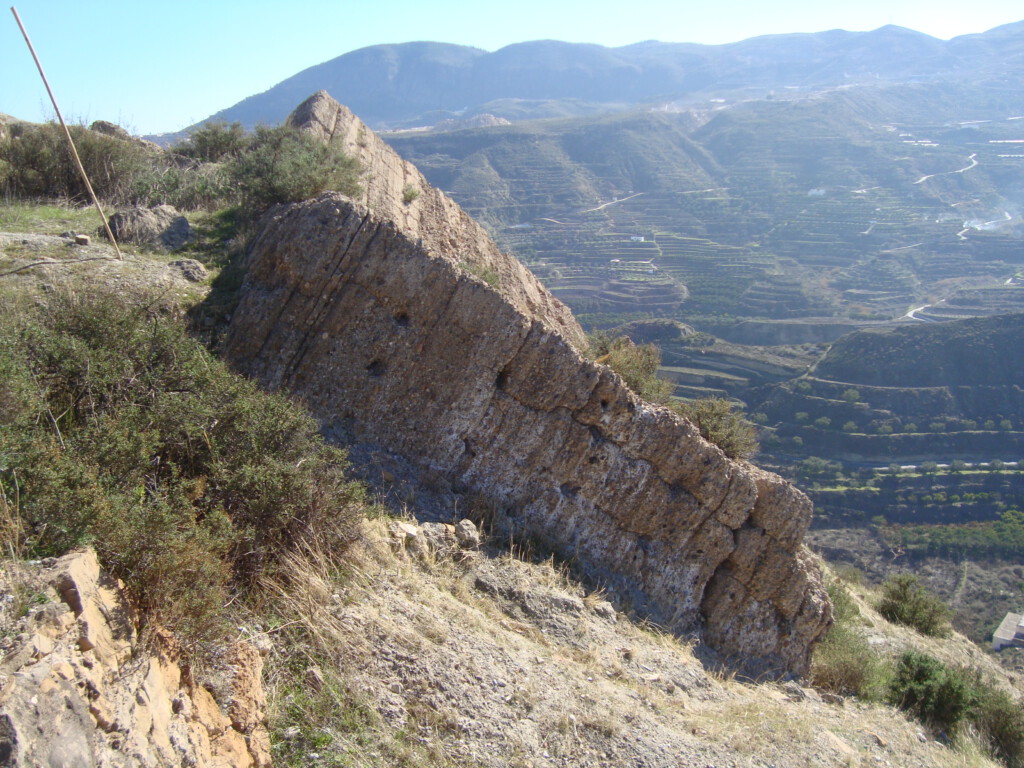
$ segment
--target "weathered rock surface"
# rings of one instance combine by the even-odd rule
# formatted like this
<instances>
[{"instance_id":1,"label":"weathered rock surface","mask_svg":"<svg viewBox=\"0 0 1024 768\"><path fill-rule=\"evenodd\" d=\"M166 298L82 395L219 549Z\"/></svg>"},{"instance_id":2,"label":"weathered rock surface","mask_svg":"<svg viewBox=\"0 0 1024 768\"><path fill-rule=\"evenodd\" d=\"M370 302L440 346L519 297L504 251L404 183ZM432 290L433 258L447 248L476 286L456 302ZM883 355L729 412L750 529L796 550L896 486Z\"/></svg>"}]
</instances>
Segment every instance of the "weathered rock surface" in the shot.
<instances>
[{"instance_id":1,"label":"weathered rock surface","mask_svg":"<svg viewBox=\"0 0 1024 768\"><path fill-rule=\"evenodd\" d=\"M117 139L134 143L155 151L161 151L160 146L151 141L133 136L126 129L115 123L104 120L98 120L89 125L89 130Z\"/></svg>"},{"instance_id":2,"label":"weathered rock surface","mask_svg":"<svg viewBox=\"0 0 1024 768\"><path fill-rule=\"evenodd\" d=\"M380 219L393 221L405 236L425 251L453 261L490 280L517 309L530 317L540 318L580 349L584 343L584 334L566 306L547 291L536 277L517 260L503 255L481 226L444 194L430 185L414 165L404 160L349 110L321 90L301 104L288 119L288 123L323 140L340 142L347 153L358 160L363 169L361 202Z\"/></svg>"},{"instance_id":3,"label":"weathered rock surface","mask_svg":"<svg viewBox=\"0 0 1024 768\"><path fill-rule=\"evenodd\" d=\"M108 223L115 238L120 242L127 242L163 251L173 251L179 249L195 237L188 220L171 205L161 205L152 208L140 207L131 208L114 214L110 217Z\"/></svg>"},{"instance_id":4,"label":"weathered rock surface","mask_svg":"<svg viewBox=\"0 0 1024 768\"><path fill-rule=\"evenodd\" d=\"M302 110L319 114L325 99L316 96L291 119L361 146L369 207L335 193L269 213L252 247L250 271L224 347L228 360L270 388L295 392L321 420L326 432L374 441L491 500L516 534L544 538L642 614L682 633L701 631L706 641L748 670L807 670L811 647L829 624L831 613L817 566L801 545L812 512L809 499L779 477L730 459L700 437L694 426L665 409L642 402L610 369L583 359L577 350L582 334L570 314L515 260L500 253L473 222L339 106L325 118L302 117ZM401 190L412 178L423 193L404 211ZM484 281L463 267L483 264L501 279Z\"/></svg>"},{"instance_id":5,"label":"weathered rock surface","mask_svg":"<svg viewBox=\"0 0 1024 768\"><path fill-rule=\"evenodd\" d=\"M179 259L169 263L168 267L178 269L182 276L190 282L201 282L208 277L208 272L202 263L193 259Z\"/></svg>"},{"instance_id":6,"label":"weathered rock surface","mask_svg":"<svg viewBox=\"0 0 1024 768\"><path fill-rule=\"evenodd\" d=\"M118 124L104 120L95 120L89 127L89 129L107 136L124 140L129 142L133 138L129 132Z\"/></svg>"},{"instance_id":7,"label":"weathered rock surface","mask_svg":"<svg viewBox=\"0 0 1024 768\"><path fill-rule=\"evenodd\" d=\"M145 644L139 640L135 616L118 583L102 574L94 552L85 550L33 567L8 564L2 578L5 608L16 603L18 593L48 600L30 608L24 617L0 615L6 638L0 646L0 766L122 768L188 765L225 768L270 766L269 741L264 722L265 701L260 683L262 659L249 645L239 644L230 651L230 705L225 715L212 696L179 665L176 645L169 636L159 633Z\"/></svg>"}]
</instances>

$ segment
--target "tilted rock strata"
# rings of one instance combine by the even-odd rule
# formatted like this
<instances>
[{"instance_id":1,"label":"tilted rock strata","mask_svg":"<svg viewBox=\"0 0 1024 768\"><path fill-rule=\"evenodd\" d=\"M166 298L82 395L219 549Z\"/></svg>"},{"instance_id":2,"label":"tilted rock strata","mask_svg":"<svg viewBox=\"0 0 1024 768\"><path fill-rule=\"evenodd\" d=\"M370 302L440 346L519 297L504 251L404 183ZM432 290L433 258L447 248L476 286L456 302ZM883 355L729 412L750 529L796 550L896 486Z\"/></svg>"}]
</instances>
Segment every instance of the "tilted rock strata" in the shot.
<instances>
[{"instance_id":1,"label":"tilted rock strata","mask_svg":"<svg viewBox=\"0 0 1024 768\"><path fill-rule=\"evenodd\" d=\"M7 766L72 766L106 768L195 765L210 768L257 768L271 765L269 738L265 726L265 699L260 681L262 662L258 652L246 644L238 644L230 651L232 700L227 714L222 713L210 692L193 681L178 663L176 647L169 635L159 634L149 643L141 644L136 629L136 619L119 583L102 574L94 551L72 553L57 560L38 574L52 602L33 607L18 627L3 627L18 633L13 642L5 643L0 669L0 764ZM5 581L18 580L15 574L7 573Z\"/></svg>"},{"instance_id":2,"label":"tilted rock strata","mask_svg":"<svg viewBox=\"0 0 1024 768\"><path fill-rule=\"evenodd\" d=\"M703 629L706 640L750 669L807 670L810 649L831 620L817 565L801 550L812 507L805 496L778 477L727 458L678 415L639 400L609 368L585 360L542 312L526 313L507 295L457 266L458 241L445 254L424 245L401 226L335 193L272 212L253 245L246 285L226 339L225 356L269 388L291 391L319 417L327 433L345 433L379 443L447 476L453 483L485 495L501 507L517 531L546 539L643 612L679 633Z\"/></svg>"},{"instance_id":3,"label":"tilted rock strata","mask_svg":"<svg viewBox=\"0 0 1024 768\"><path fill-rule=\"evenodd\" d=\"M425 251L455 259L466 268L489 276L506 298L528 317L541 319L579 348L584 348L584 334L568 308L544 288L538 279L517 260L502 253L479 224L441 191L431 186L415 166L402 158L349 110L321 90L302 103L287 120L289 124L321 140L339 142L347 154L356 159L362 168L360 201L380 218L394 221L411 241L418 243Z\"/></svg>"}]
</instances>

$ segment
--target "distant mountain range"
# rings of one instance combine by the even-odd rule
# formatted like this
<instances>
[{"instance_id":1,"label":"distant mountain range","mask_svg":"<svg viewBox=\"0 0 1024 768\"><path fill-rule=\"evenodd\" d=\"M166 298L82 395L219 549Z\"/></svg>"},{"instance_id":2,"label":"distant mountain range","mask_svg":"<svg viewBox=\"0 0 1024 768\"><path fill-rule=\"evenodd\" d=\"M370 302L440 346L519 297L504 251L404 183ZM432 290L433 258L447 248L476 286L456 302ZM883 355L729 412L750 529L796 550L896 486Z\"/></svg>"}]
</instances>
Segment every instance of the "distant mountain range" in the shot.
<instances>
[{"instance_id":1,"label":"distant mountain range","mask_svg":"<svg viewBox=\"0 0 1024 768\"><path fill-rule=\"evenodd\" d=\"M801 91L872 82L972 82L980 86L1019 86L1024 72L1024 21L944 41L902 27L888 26L869 32L830 31L817 33L762 36L723 46L646 41L618 48L547 40L514 44L491 53L478 48L433 42L380 45L360 49L307 69L208 118L252 125L280 123L294 106L315 91L325 89L375 128L404 128L487 114L511 120L589 115L641 106L684 107L697 101L744 93L760 99L773 92Z\"/></svg>"}]
</instances>

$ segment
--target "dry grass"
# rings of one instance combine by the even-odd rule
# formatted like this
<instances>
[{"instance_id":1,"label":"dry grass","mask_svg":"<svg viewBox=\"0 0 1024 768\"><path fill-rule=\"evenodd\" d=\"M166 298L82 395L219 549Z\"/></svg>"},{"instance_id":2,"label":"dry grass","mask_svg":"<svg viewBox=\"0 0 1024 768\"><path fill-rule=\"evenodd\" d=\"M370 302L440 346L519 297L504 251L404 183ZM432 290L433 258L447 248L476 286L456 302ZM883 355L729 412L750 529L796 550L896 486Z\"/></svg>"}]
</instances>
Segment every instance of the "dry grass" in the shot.
<instances>
[{"instance_id":1,"label":"dry grass","mask_svg":"<svg viewBox=\"0 0 1024 768\"><path fill-rule=\"evenodd\" d=\"M341 563L312 543L303 548L267 588L267 612L276 614L278 626L265 628L281 649L268 669L276 755L281 765L299 765L310 750L333 756L327 765L482 766L536 766L542 754L571 765L626 765L637 750L668 742L681 759L787 766L873 766L886 763L914 768L994 767L973 741L953 748L919 741L920 726L887 707L849 701L844 708L808 700L794 703L776 685L743 685L727 675L708 678L699 696L670 684L676 673L703 674L690 646L655 626L572 617L586 642L575 646L547 633L529 617L511 618L498 599L472 586L477 563L416 556L390 544L387 518L366 521L362 539ZM529 563L506 556L490 563L518 590L529 592L557 589L580 599L590 612L599 595L586 600L584 591L557 562ZM308 667L322 669L326 694L302 698ZM281 734L297 725L304 735L289 742ZM870 612L868 620L888 632L888 625Z\"/></svg>"}]
</instances>

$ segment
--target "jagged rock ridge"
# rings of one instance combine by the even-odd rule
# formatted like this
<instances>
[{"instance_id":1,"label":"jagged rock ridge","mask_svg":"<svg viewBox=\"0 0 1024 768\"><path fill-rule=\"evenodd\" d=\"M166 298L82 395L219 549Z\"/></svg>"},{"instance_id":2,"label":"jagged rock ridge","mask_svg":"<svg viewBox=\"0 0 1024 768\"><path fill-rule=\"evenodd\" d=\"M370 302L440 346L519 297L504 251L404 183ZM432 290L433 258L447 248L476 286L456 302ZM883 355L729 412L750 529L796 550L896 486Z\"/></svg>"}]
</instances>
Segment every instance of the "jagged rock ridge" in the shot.
<instances>
[{"instance_id":1,"label":"jagged rock ridge","mask_svg":"<svg viewBox=\"0 0 1024 768\"><path fill-rule=\"evenodd\" d=\"M806 671L812 647L832 617L816 563L801 545L812 508L806 497L779 477L731 459L700 438L695 427L667 410L639 400L611 370L580 356L581 330L569 313L512 257L501 254L476 225L439 191L432 189L349 112L320 93L290 117L292 123L326 127L324 134L345 137L367 170L363 202L332 193L269 213L251 249L249 274L224 347L229 361L270 388L287 390L302 398L332 435L342 433L384 445L493 502L514 531L545 538L623 600L677 632L701 631L704 641L750 670ZM409 204L400 193L412 178L421 194Z\"/></svg>"},{"instance_id":2,"label":"jagged rock ridge","mask_svg":"<svg viewBox=\"0 0 1024 768\"><path fill-rule=\"evenodd\" d=\"M517 260L502 254L483 228L447 196L430 185L414 165L404 160L349 110L321 90L302 103L287 120L289 124L322 140L340 142L347 153L357 159L363 169L361 203L369 207L379 219L392 221L425 252L446 255L480 274L493 276L492 282L499 284L503 295L520 311L531 317L541 318L578 347L583 342L584 334L566 306L547 291L536 277Z\"/></svg>"}]
</instances>

